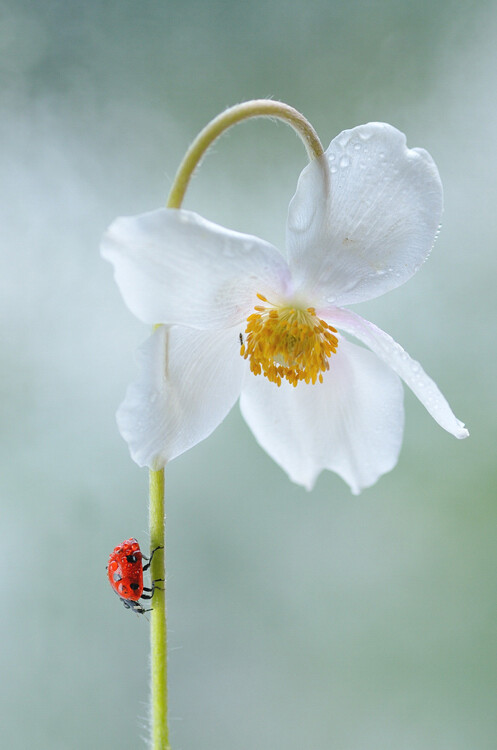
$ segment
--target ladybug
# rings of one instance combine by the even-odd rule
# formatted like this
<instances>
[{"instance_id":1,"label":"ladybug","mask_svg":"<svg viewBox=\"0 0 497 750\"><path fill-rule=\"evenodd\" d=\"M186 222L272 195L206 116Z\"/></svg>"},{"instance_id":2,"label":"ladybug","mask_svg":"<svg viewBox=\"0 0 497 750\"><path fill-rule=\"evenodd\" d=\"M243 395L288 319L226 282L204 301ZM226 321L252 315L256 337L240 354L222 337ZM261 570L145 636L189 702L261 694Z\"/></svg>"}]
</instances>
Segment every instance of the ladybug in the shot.
<instances>
[{"instance_id":1,"label":"ladybug","mask_svg":"<svg viewBox=\"0 0 497 750\"><path fill-rule=\"evenodd\" d=\"M110 556L107 568L108 578L111 586L120 598L126 608L143 615L146 611L139 602L140 599L152 599L157 581L152 581L151 589L143 586L143 572L149 569L154 554L161 546L156 547L152 552L150 558L146 558L141 551L138 541L134 538L130 538L114 548ZM147 565L143 565L142 559L148 559Z\"/></svg>"}]
</instances>

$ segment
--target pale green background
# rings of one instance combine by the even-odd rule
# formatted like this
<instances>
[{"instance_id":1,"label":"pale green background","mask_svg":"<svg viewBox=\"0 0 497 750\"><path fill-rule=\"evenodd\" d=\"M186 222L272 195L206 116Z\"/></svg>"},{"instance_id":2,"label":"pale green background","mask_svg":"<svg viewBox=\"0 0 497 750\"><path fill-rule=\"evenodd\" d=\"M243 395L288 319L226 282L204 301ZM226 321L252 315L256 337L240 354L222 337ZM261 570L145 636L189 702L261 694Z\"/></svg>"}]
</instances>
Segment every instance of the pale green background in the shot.
<instances>
[{"instance_id":1,"label":"pale green background","mask_svg":"<svg viewBox=\"0 0 497 750\"><path fill-rule=\"evenodd\" d=\"M114 412L136 370L132 351L149 333L125 308L98 249L100 235L115 216L160 207L185 149L198 130L224 107L250 97L275 96L305 112L326 145L340 130L371 120L387 120L406 132L410 146L425 146L434 156L444 181L446 204L443 227L431 259L408 285L362 307L360 311L390 332L434 377L473 436L460 443L439 428L410 393L406 394L406 437L397 469L357 499L335 475L324 474L311 494L290 483L256 444L236 408L211 438L174 462L167 472L167 515L171 717L173 750L494 750L496 746L496 523L495 406L496 248L497 6L491 2L318 0L276 1L17 0L3 5L0 21L1 276L1 422L4 461L0 479L2 570L0 746L6 750L135 749L147 732L147 622L126 612L108 587L104 568L112 546L131 534L147 543L147 473L133 465L114 424ZM188 193L186 205L216 221L282 244L287 206L306 158L301 144L286 126L257 121L240 127L214 147Z\"/></svg>"}]
</instances>

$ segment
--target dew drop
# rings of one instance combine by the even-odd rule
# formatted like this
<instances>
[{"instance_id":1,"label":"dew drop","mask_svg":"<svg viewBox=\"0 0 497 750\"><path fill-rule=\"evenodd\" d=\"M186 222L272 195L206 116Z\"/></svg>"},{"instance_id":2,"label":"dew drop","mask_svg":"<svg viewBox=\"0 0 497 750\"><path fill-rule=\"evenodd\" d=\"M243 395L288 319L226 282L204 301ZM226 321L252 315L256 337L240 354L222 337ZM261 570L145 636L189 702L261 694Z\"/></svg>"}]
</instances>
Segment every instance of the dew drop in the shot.
<instances>
[{"instance_id":1,"label":"dew drop","mask_svg":"<svg viewBox=\"0 0 497 750\"><path fill-rule=\"evenodd\" d=\"M341 157L339 164L341 168L345 168L349 166L350 162L349 157L344 155L344 156Z\"/></svg>"}]
</instances>

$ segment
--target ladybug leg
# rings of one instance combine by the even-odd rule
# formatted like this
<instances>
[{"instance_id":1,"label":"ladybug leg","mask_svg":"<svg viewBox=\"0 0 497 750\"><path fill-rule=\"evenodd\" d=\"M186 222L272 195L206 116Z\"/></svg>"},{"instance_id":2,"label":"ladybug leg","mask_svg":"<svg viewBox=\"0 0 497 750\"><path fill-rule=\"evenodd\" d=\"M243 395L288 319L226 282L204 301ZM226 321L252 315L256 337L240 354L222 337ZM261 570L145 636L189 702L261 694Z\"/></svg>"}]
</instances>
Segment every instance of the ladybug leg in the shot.
<instances>
[{"instance_id":1,"label":"ladybug leg","mask_svg":"<svg viewBox=\"0 0 497 750\"><path fill-rule=\"evenodd\" d=\"M143 587L143 591L150 592L149 594L142 594L141 599L152 599L154 592L156 588L162 590L162 588L157 586L156 587L156 583L161 582L164 580L162 579L157 579L153 581L152 582L152 586L151 588L147 587Z\"/></svg>"},{"instance_id":2,"label":"ladybug leg","mask_svg":"<svg viewBox=\"0 0 497 750\"><path fill-rule=\"evenodd\" d=\"M155 585L155 584L159 582L163 582L164 579L155 579L153 583L152 587L148 587L144 586L143 591L147 592L151 592L152 596L155 589L163 590L163 588ZM144 596L140 597L143 598L143 597Z\"/></svg>"},{"instance_id":3,"label":"ladybug leg","mask_svg":"<svg viewBox=\"0 0 497 750\"><path fill-rule=\"evenodd\" d=\"M151 553L150 558L147 558L142 552L142 556L144 559L148 559L148 563L147 564L143 566L143 571L145 571L149 568L152 561L154 555L156 551L164 548L161 546L157 546Z\"/></svg>"}]
</instances>

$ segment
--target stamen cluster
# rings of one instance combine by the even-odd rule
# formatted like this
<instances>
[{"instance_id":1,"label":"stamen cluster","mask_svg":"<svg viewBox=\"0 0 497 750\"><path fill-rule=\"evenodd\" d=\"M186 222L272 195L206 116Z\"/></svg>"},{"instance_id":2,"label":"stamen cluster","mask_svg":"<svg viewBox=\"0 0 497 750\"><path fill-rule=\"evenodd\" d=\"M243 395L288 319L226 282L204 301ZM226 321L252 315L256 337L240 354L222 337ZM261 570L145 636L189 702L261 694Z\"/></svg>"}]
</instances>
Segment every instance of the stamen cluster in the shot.
<instances>
[{"instance_id":1,"label":"stamen cluster","mask_svg":"<svg viewBox=\"0 0 497 750\"><path fill-rule=\"evenodd\" d=\"M323 373L329 369L329 357L336 352L338 344L336 329L317 317L314 307L303 309L287 306L278 306L271 303L261 294L257 294L258 299L267 304L254 307L255 312L247 318L246 338L240 349L241 356L250 360L250 368L254 375L263 375L279 386L284 378L295 387L300 381L315 384L317 380L323 383Z\"/></svg>"}]
</instances>

